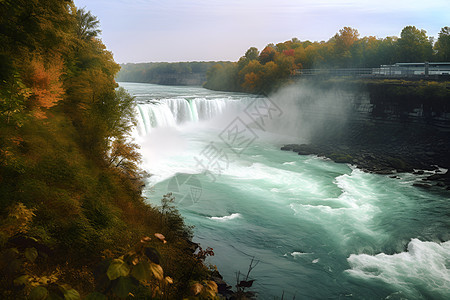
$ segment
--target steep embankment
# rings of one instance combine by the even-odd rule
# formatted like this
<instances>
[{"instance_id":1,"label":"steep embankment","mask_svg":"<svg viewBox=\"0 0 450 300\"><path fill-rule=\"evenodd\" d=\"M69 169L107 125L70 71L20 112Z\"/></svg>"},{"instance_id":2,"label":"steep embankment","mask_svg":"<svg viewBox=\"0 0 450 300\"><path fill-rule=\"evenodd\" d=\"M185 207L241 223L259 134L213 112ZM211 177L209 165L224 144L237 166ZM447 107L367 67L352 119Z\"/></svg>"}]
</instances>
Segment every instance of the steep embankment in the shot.
<instances>
[{"instance_id":1,"label":"steep embankment","mask_svg":"<svg viewBox=\"0 0 450 300\"><path fill-rule=\"evenodd\" d=\"M202 263L205 254L193 255L196 246L189 241L191 233L174 207L170 195L163 199L161 209L148 206L141 195L143 176L138 169L139 155L129 135L134 118L134 99L121 89L117 90L114 78L119 68L98 37L98 20L87 11L75 8L72 2L52 0L36 1L21 0L0 2L0 157L0 299L77 299L90 293L96 299L116 297L126 298L131 292L135 297L173 298L189 294L191 285L201 284L195 292L213 296L218 287L207 279L209 274Z\"/></svg>"}]
</instances>

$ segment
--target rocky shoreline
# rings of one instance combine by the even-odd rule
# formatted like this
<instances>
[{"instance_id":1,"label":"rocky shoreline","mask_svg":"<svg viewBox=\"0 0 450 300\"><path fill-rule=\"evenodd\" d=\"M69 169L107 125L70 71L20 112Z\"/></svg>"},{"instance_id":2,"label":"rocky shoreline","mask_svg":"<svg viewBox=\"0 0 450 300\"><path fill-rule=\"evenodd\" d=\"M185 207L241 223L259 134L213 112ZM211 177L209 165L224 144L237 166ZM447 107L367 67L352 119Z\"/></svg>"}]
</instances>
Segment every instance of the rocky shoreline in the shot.
<instances>
[{"instance_id":1,"label":"rocky shoreline","mask_svg":"<svg viewBox=\"0 0 450 300\"><path fill-rule=\"evenodd\" d=\"M445 172L441 170L443 166L435 162L436 156L443 155L446 160L449 152L439 153L432 151L415 152L411 147L407 147L400 151L396 149L396 155L391 155L385 145L380 149L371 145L371 147L364 147L360 145L350 145L330 143L328 144L292 144L284 145L280 150L287 151L292 151L302 155L315 155L328 158L338 163L346 163L351 164L366 172L388 175L392 178L398 178L398 173L411 173L419 175L429 174L412 185L423 188L429 188L436 187L442 189L450 190L450 171Z\"/></svg>"}]
</instances>

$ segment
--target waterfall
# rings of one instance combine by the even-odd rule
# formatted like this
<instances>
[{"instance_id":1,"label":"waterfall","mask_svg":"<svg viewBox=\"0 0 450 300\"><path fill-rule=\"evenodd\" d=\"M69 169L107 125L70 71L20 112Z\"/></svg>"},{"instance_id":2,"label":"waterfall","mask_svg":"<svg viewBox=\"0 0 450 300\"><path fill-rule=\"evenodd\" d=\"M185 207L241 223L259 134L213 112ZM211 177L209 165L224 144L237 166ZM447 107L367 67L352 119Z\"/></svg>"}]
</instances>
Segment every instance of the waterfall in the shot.
<instances>
[{"instance_id":1,"label":"waterfall","mask_svg":"<svg viewBox=\"0 0 450 300\"><path fill-rule=\"evenodd\" d=\"M211 99L201 98L188 99L180 98L166 98L168 99L155 100L137 105L137 131L141 136L149 133L153 128L164 127L173 127L188 122L196 122L208 120L223 113L228 108L237 107L240 101L236 100L220 98Z\"/></svg>"}]
</instances>

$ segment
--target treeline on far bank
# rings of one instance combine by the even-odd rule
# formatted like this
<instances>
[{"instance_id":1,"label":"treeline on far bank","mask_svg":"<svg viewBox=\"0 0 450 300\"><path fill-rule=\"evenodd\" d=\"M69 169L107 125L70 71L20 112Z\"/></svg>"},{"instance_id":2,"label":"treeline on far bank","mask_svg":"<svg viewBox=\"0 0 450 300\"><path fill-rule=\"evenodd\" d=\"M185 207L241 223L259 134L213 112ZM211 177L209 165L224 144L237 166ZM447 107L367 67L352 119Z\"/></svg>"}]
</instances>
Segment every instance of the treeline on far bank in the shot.
<instances>
[{"instance_id":1,"label":"treeline on far bank","mask_svg":"<svg viewBox=\"0 0 450 300\"><path fill-rule=\"evenodd\" d=\"M208 69L217 64L222 62L178 62L174 63L160 62L155 62L151 63L134 63L120 64L121 68L116 77L117 82L131 82L180 85L202 85L206 79L206 73Z\"/></svg>"},{"instance_id":2,"label":"treeline on far bank","mask_svg":"<svg viewBox=\"0 0 450 300\"><path fill-rule=\"evenodd\" d=\"M214 90L247 92L254 93L268 93L279 87L294 74L297 69L323 68L327 69L344 68L375 68L380 66L400 62L422 62L429 61L450 62L450 27L442 28L436 41L431 37L427 36L426 31L419 29L414 26L406 26L401 32L400 37L375 38L375 36L361 37L356 29L345 27L328 40L319 42L301 41L297 38L277 44L269 44L261 51L254 47L249 48L238 62L232 62L217 64L208 70L205 87Z\"/></svg>"},{"instance_id":3,"label":"treeline on far bank","mask_svg":"<svg viewBox=\"0 0 450 300\"><path fill-rule=\"evenodd\" d=\"M141 192L144 177L138 166L140 157L136 145L130 140L130 129L134 122L134 99L122 89L118 89L114 78L119 68L99 38L99 21L86 10L76 8L71 0L5 0L0 3L0 299L112 299L134 297L142 299L172 299L193 294L214 298L218 286L208 280L208 271L201 262L213 251L200 251L196 256L189 250L191 233L174 207L170 195L164 198L161 207L152 207L146 204Z\"/></svg>"}]
</instances>

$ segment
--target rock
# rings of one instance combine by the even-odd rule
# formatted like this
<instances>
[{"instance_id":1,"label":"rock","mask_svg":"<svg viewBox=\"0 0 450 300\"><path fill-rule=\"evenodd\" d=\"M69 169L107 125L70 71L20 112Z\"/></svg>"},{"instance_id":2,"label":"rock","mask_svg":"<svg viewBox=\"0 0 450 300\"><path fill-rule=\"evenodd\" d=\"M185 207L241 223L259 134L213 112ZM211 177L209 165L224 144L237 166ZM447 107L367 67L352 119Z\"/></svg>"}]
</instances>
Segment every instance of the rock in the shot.
<instances>
[{"instance_id":1,"label":"rock","mask_svg":"<svg viewBox=\"0 0 450 300\"><path fill-rule=\"evenodd\" d=\"M423 175L424 173L424 171L422 170L417 170L419 171L414 171L413 174L419 175Z\"/></svg>"},{"instance_id":2,"label":"rock","mask_svg":"<svg viewBox=\"0 0 450 300\"><path fill-rule=\"evenodd\" d=\"M299 145L295 145L295 147L293 147L293 151L298 153L299 155L303 155L318 154L318 152L319 152L317 148L311 145L303 144Z\"/></svg>"},{"instance_id":3,"label":"rock","mask_svg":"<svg viewBox=\"0 0 450 300\"><path fill-rule=\"evenodd\" d=\"M433 174L435 175L428 176L426 179L431 181L436 180L438 180L442 178L442 175L440 174Z\"/></svg>"},{"instance_id":4,"label":"rock","mask_svg":"<svg viewBox=\"0 0 450 300\"><path fill-rule=\"evenodd\" d=\"M232 287L225 282L222 278L213 276L215 277L212 277L212 280L217 284L219 293L222 294L222 293L228 291L226 290L231 290Z\"/></svg>"},{"instance_id":5,"label":"rock","mask_svg":"<svg viewBox=\"0 0 450 300\"><path fill-rule=\"evenodd\" d=\"M398 170L403 170L401 171L408 169L408 167L406 163L401 159L392 157L388 157L388 161L389 165Z\"/></svg>"},{"instance_id":6,"label":"rock","mask_svg":"<svg viewBox=\"0 0 450 300\"><path fill-rule=\"evenodd\" d=\"M441 187L445 187L446 185L446 184L442 182L439 182L435 185Z\"/></svg>"},{"instance_id":7,"label":"rock","mask_svg":"<svg viewBox=\"0 0 450 300\"><path fill-rule=\"evenodd\" d=\"M432 185L424 183L419 183L417 182L412 185L418 187L422 188L427 189L428 189L432 187Z\"/></svg>"},{"instance_id":8,"label":"rock","mask_svg":"<svg viewBox=\"0 0 450 300\"><path fill-rule=\"evenodd\" d=\"M394 175L388 177L395 179L400 179L398 176Z\"/></svg>"},{"instance_id":9,"label":"rock","mask_svg":"<svg viewBox=\"0 0 450 300\"><path fill-rule=\"evenodd\" d=\"M192 253L193 253L197 250L200 245L197 243L191 242L193 241L187 241L188 243L188 247L185 249L188 251Z\"/></svg>"},{"instance_id":10,"label":"rock","mask_svg":"<svg viewBox=\"0 0 450 300\"><path fill-rule=\"evenodd\" d=\"M330 158L334 161L338 163L351 163L353 160L352 156L348 155L349 154L337 153L333 153L329 155L329 159Z\"/></svg>"},{"instance_id":11,"label":"rock","mask_svg":"<svg viewBox=\"0 0 450 300\"><path fill-rule=\"evenodd\" d=\"M386 175L393 174L394 172L393 170L387 169L381 169L379 170L374 170L374 173L382 175Z\"/></svg>"},{"instance_id":12,"label":"rock","mask_svg":"<svg viewBox=\"0 0 450 300\"><path fill-rule=\"evenodd\" d=\"M281 150L286 151L292 151L293 149L296 145L294 144L287 144L289 145L285 145L281 147Z\"/></svg>"}]
</instances>

